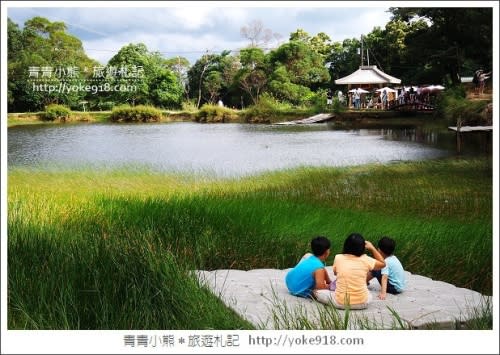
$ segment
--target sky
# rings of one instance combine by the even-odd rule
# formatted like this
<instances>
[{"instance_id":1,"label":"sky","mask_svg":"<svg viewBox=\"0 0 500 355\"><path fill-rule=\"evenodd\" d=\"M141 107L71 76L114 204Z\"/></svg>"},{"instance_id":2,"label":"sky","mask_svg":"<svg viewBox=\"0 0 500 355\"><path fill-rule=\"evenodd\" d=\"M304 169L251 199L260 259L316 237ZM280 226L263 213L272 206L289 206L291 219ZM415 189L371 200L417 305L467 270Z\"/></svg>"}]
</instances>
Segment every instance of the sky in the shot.
<instances>
[{"instance_id":1,"label":"sky","mask_svg":"<svg viewBox=\"0 0 500 355\"><path fill-rule=\"evenodd\" d=\"M45 3L50 7L41 7L33 1L29 6L23 3L7 9L7 16L22 27L25 21L36 16L41 16L53 21L62 21L66 23L69 32L80 39L88 56L104 64L124 46L130 43L144 43L150 51L160 51L165 58L180 56L186 57L192 64L205 53L219 53L223 50L237 50L248 46L249 40L241 36L240 28L254 21L261 21L265 27L280 35L282 39L271 41L268 47L275 47L289 38L290 33L300 28L313 35L323 31L334 41L341 41L347 38L359 38L363 34L367 34L377 26L384 28L391 15L388 11L388 7L378 7L380 2L364 3L353 8L353 2L336 2L330 1L308 2L290 2L156 2L151 3L127 2L108 3L98 2L80 2L77 7L67 7L69 2L53 2Z\"/></svg>"}]
</instances>

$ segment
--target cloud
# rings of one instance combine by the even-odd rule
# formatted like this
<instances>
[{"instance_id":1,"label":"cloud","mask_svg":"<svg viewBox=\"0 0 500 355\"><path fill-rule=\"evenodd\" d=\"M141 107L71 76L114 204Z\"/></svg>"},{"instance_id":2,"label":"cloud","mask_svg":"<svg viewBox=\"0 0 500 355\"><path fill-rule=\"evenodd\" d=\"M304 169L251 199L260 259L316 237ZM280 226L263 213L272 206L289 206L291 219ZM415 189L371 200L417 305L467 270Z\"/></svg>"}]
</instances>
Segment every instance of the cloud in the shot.
<instances>
[{"instance_id":1,"label":"cloud","mask_svg":"<svg viewBox=\"0 0 500 355\"><path fill-rule=\"evenodd\" d=\"M177 8L169 9L174 20L180 27L189 30L198 29L201 27L210 27L213 23L212 18L216 16L217 9L208 7L189 7L185 8Z\"/></svg>"},{"instance_id":2,"label":"cloud","mask_svg":"<svg viewBox=\"0 0 500 355\"><path fill-rule=\"evenodd\" d=\"M133 3L134 7L52 7L8 8L8 16L21 25L28 19L37 16L45 17L52 21L65 21L70 33L80 38L88 55L104 64L123 46L129 43L145 43L149 50L162 52L166 57L180 55L187 57L192 63L208 49L217 52L226 49L236 49L245 46L248 41L240 36L240 28L254 20L261 20L264 26L281 35L283 40L287 40L291 32L301 28L312 35L323 32L329 35L332 40L339 41L369 33L376 26L384 27L390 17L386 8L366 7L347 7L329 6L332 2L325 2L325 7L320 3L310 3L315 6L301 7L290 7L285 3L274 3L272 7L250 7L236 6L231 1L227 6L223 3L217 3L220 8L198 3L185 3L176 7L140 7L138 3Z\"/></svg>"},{"instance_id":3,"label":"cloud","mask_svg":"<svg viewBox=\"0 0 500 355\"><path fill-rule=\"evenodd\" d=\"M155 34L140 32L128 33L111 38L85 40L83 43L84 49L88 56L104 64L117 53L122 47L131 43L144 43L150 51L159 51L163 56L167 58L179 56L187 58L192 65L202 54L209 52L212 53L219 53L225 50L236 50L246 46L246 42L242 40L238 41L230 41L222 40L219 36L209 33L194 37L186 33L171 33Z\"/></svg>"}]
</instances>

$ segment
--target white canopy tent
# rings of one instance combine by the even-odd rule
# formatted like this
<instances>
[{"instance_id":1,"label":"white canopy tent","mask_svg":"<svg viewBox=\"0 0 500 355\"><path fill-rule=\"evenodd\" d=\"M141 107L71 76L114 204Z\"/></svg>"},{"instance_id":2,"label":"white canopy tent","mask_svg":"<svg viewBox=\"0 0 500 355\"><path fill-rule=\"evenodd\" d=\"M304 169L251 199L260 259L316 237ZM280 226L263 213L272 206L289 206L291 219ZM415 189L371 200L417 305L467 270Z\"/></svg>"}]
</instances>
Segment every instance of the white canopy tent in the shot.
<instances>
[{"instance_id":1,"label":"white canopy tent","mask_svg":"<svg viewBox=\"0 0 500 355\"><path fill-rule=\"evenodd\" d=\"M398 96L398 94L397 90L388 87L384 87L376 90L375 91L381 94L380 95L385 91L389 100L397 100Z\"/></svg>"},{"instance_id":2,"label":"white canopy tent","mask_svg":"<svg viewBox=\"0 0 500 355\"><path fill-rule=\"evenodd\" d=\"M384 88L380 88L375 91L379 92L383 92L385 89L386 91L387 92L397 93L397 90L387 87L382 87Z\"/></svg>"},{"instance_id":3,"label":"white canopy tent","mask_svg":"<svg viewBox=\"0 0 500 355\"><path fill-rule=\"evenodd\" d=\"M352 89L347 92L353 93L357 91L360 93L369 93L369 91L359 88L355 88L357 89Z\"/></svg>"}]
</instances>

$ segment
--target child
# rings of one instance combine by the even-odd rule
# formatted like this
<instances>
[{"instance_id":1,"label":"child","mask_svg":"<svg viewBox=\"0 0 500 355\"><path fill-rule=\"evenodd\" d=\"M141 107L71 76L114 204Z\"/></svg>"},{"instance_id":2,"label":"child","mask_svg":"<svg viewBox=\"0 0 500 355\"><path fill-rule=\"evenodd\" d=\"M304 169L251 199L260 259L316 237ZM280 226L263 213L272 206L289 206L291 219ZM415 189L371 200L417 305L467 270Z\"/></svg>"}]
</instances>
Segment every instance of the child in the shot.
<instances>
[{"instance_id":1,"label":"child","mask_svg":"<svg viewBox=\"0 0 500 355\"><path fill-rule=\"evenodd\" d=\"M330 253L330 242L326 237L318 236L311 241L311 249L313 254L309 253L305 254L296 266L288 272L285 279L286 285L290 293L293 295L301 297L315 297L315 290L329 290L329 287L331 280L325 268L324 262Z\"/></svg>"},{"instance_id":2,"label":"child","mask_svg":"<svg viewBox=\"0 0 500 355\"><path fill-rule=\"evenodd\" d=\"M366 276L368 271L381 269L386 265L383 257L372 244L371 242L367 241L359 234L353 233L348 236L344 243L343 253L335 256L333 267L333 271L336 276L336 287L333 302L334 306L341 309L348 307L351 309L362 309L367 307L371 300L371 295L368 291L366 280ZM372 254L374 258L368 256L364 253L367 248Z\"/></svg>"},{"instance_id":3,"label":"child","mask_svg":"<svg viewBox=\"0 0 500 355\"><path fill-rule=\"evenodd\" d=\"M382 300L386 299L386 293L397 294L403 292L406 286L406 280L404 270L401 263L395 255L393 255L395 248L395 242L393 239L383 236L378 243L378 249L385 260L386 266L380 270L373 270L368 273L367 282L376 277L381 287L381 289L378 298Z\"/></svg>"}]
</instances>

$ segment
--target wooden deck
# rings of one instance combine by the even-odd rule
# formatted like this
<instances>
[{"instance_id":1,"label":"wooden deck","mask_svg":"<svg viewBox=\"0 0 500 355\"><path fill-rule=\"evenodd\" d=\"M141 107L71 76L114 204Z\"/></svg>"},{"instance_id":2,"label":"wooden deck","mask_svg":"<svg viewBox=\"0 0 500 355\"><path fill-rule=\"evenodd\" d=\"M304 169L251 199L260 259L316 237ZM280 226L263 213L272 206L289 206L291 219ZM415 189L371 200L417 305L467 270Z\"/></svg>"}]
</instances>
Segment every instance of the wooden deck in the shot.
<instances>
[{"instance_id":1,"label":"wooden deck","mask_svg":"<svg viewBox=\"0 0 500 355\"><path fill-rule=\"evenodd\" d=\"M334 115L330 113L322 113L306 118L292 121L280 122L275 124L280 125L287 125L304 124L308 124L319 123L327 121L333 117Z\"/></svg>"},{"instance_id":2,"label":"wooden deck","mask_svg":"<svg viewBox=\"0 0 500 355\"><path fill-rule=\"evenodd\" d=\"M389 110L392 110L406 112L410 111L411 112L416 111L414 112L421 111L434 111L435 107L432 105L424 103L418 102L415 102L411 103L397 104L390 107L389 106Z\"/></svg>"},{"instance_id":3,"label":"wooden deck","mask_svg":"<svg viewBox=\"0 0 500 355\"><path fill-rule=\"evenodd\" d=\"M493 130L493 126L464 126L460 127L460 133L464 132L483 131L491 131ZM458 132L458 128L455 126L451 126L447 129Z\"/></svg>"}]
</instances>

